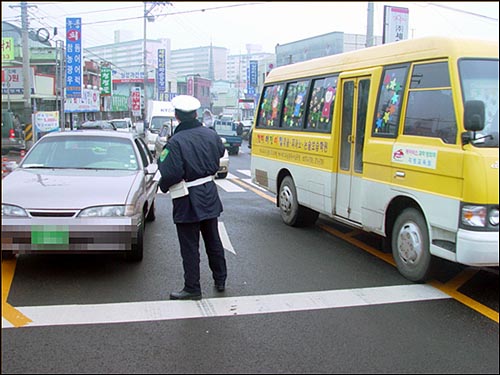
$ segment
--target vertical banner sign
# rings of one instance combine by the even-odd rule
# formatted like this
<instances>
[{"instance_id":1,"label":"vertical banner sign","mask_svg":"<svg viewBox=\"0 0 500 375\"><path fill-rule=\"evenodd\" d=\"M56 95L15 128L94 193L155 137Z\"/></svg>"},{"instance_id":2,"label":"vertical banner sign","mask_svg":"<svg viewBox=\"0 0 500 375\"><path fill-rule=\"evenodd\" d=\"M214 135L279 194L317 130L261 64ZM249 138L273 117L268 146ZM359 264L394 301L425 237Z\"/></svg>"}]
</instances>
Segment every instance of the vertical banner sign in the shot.
<instances>
[{"instance_id":1,"label":"vertical banner sign","mask_svg":"<svg viewBox=\"0 0 500 375\"><path fill-rule=\"evenodd\" d=\"M141 114L141 88L139 87L133 87L131 93L131 107L133 116L140 116Z\"/></svg>"},{"instance_id":2,"label":"vertical banner sign","mask_svg":"<svg viewBox=\"0 0 500 375\"><path fill-rule=\"evenodd\" d=\"M10 37L2 37L2 61L9 61L14 60L14 38Z\"/></svg>"},{"instance_id":3,"label":"vertical banner sign","mask_svg":"<svg viewBox=\"0 0 500 375\"><path fill-rule=\"evenodd\" d=\"M164 49L158 49L158 67L157 72L158 98L160 101L162 96L166 89L166 50Z\"/></svg>"},{"instance_id":4,"label":"vertical banner sign","mask_svg":"<svg viewBox=\"0 0 500 375\"><path fill-rule=\"evenodd\" d=\"M258 85L258 61L256 60L250 60L249 63L249 67L247 81L247 92L250 96L255 94L256 88Z\"/></svg>"},{"instance_id":5,"label":"vertical banner sign","mask_svg":"<svg viewBox=\"0 0 500 375\"><path fill-rule=\"evenodd\" d=\"M82 55L81 32L81 18L66 18L66 93L66 97L70 98L81 98L82 82Z\"/></svg>"},{"instance_id":6,"label":"vertical banner sign","mask_svg":"<svg viewBox=\"0 0 500 375\"><path fill-rule=\"evenodd\" d=\"M192 77L189 77L187 81L187 94L190 95L194 95L194 81Z\"/></svg>"},{"instance_id":7,"label":"vertical banner sign","mask_svg":"<svg viewBox=\"0 0 500 375\"><path fill-rule=\"evenodd\" d=\"M112 88L112 72L110 67L108 66L102 66L101 69L101 77L100 82L101 92L101 96L111 96Z\"/></svg>"},{"instance_id":8,"label":"vertical banner sign","mask_svg":"<svg viewBox=\"0 0 500 375\"><path fill-rule=\"evenodd\" d=\"M395 7L391 6L384 6L384 18L383 39L383 43L389 43L408 39L409 16L409 12L408 8Z\"/></svg>"}]
</instances>

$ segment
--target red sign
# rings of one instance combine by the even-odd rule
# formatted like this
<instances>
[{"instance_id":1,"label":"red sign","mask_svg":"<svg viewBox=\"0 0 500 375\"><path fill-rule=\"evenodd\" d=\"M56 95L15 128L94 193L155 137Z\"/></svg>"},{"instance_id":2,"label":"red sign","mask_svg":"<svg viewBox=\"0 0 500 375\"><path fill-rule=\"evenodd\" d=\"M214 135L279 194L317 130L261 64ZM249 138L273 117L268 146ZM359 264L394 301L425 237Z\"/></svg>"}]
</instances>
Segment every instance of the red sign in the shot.
<instances>
[{"instance_id":1,"label":"red sign","mask_svg":"<svg viewBox=\"0 0 500 375\"><path fill-rule=\"evenodd\" d=\"M74 29L67 31L67 40L74 42L76 42L80 40L80 31Z\"/></svg>"},{"instance_id":2,"label":"red sign","mask_svg":"<svg viewBox=\"0 0 500 375\"><path fill-rule=\"evenodd\" d=\"M140 115L141 107L141 89L139 88L134 88L131 94L132 113L136 116Z\"/></svg>"}]
</instances>

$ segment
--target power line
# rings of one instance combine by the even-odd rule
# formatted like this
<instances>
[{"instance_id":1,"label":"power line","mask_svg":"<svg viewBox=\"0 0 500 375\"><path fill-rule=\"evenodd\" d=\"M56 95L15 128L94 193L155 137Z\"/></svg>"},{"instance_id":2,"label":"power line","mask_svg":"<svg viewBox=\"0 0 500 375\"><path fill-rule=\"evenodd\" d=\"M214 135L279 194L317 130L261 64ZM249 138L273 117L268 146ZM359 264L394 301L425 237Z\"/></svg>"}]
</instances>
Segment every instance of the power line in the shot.
<instances>
[{"instance_id":1,"label":"power line","mask_svg":"<svg viewBox=\"0 0 500 375\"><path fill-rule=\"evenodd\" d=\"M444 5L435 3L428 3L428 4L433 6L442 8L454 11L460 13L471 15L482 18L494 21L498 21L498 18L494 18L483 15L476 13L459 9Z\"/></svg>"}]
</instances>

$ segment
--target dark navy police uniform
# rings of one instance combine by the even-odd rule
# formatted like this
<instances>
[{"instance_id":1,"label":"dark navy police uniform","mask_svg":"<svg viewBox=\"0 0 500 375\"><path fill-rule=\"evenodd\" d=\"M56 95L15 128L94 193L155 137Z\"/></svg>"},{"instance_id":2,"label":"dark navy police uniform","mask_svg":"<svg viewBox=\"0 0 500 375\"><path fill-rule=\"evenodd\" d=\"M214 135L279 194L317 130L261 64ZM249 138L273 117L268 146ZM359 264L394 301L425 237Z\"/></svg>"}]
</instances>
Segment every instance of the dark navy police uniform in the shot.
<instances>
[{"instance_id":1,"label":"dark navy police uniform","mask_svg":"<svg viewBox=\"0 0 500 375\"><path fill-rule=\"evenodd\" d=\"M176 225L183 263L185 284L184 291L201 295L200 273L199 235L201 231L215 284L224 286L227 275L227 271L223 245L218 232L218 218L224 209L218 194L217 186L211 177L216 175L219 168L219 160L224 154L224 146L220 138L214 130L206 127L196 119L188 121L182 121L175 130L174 134L167 142L158 160L161 177L159 184L161 190L166 193L172 186L183 180L188 183L205 178L209 180L188 188L189 194L173 200L173 220Z\"/></svg>"}]
</instances>

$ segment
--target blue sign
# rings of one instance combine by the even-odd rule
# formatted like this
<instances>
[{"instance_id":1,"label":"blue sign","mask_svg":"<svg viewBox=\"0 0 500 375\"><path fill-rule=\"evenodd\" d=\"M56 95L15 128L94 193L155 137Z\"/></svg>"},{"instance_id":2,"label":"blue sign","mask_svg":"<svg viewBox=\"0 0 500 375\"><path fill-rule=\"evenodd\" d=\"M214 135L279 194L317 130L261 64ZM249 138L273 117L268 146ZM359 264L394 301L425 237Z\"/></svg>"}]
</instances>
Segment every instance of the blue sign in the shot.
<instances>
[{"instance_id":1,"label":"blue sign","mask_svg":"<svg viewBox=\"0 0 500 375\"><path fill-rule=\"evenodd\" d=\"M66 18L66 95L67 98L80 98L82 89L82 48L81 37L82 37L81 30L81 18Z\"/></svg>"},{"instance_id":2,"label":"blue sign","mask_svg":"<svg viewBox=\"0 0 500 375\"><path fill-rule=\"evenodd\" d=\"M158 49L158 62L157 77L158 93L160 93L165 92L166 88L166 60L165 49Z\"/></svg>"},{"instance_id":3,"label":"blue sign","mask_svg":"<svg viewBox=\"0 0 500 375\"><path fill-rule=\"evenodd\" d=\"M257 86L258 84L258 61L256 60L250 60L250 68L249 75L250 86Z\"/></svg>"}]
</instances>

